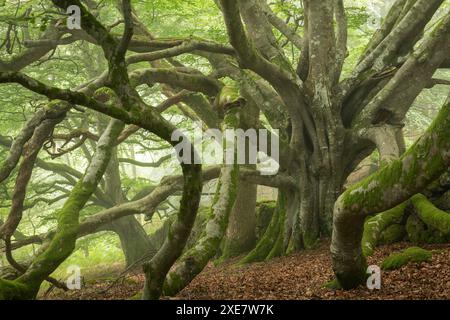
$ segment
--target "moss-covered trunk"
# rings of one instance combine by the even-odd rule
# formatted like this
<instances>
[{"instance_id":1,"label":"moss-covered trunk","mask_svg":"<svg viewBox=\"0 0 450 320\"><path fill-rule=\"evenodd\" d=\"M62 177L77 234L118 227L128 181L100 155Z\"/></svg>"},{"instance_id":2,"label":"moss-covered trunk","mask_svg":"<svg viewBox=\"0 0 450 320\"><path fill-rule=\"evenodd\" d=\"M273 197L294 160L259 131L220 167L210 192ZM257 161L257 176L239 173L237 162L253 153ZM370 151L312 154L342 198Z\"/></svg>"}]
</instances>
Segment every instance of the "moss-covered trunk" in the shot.
<instances>
[{"instance_id":1,"label":"moss-covered trunk","mask_svg":"<svg viewBox=\"0 0 450 320\"><path fill-rule=\"evenodd\" d=\"M366 277L365 262L361 248L361 241L365 217L371 214L384 211L406 201L440 176L450 164L450 111L450 99L448 99L435 120L427 131L401 158L383 167L379 171L347 190L337 201L334 209L333 232L331 251L334 271L338 281L343 288L352 288L362 283Z\"/></svg>"},{"instance_id":2,"label":"moss-covered trunk","mask_svg":"<svg viewBox=\"0 0 450 320\"><path fill-rule=\"evenodd\" d=\"M243 253L250 251L255 245L256 235L255 236L256 224L256 207L257 185L243 181L239 181L237 189L237 197L231 213L222 252L222 259L226 259L237 256Z\"/></svg>"},{"instance_id":3,"label":"moss-covered trunk","mask_svg":"<svg viewBox=\"0 0 450 320\"><path fill-rule=\"evenodd\" d=\"M236 199L239 176L239 165L237 164L236 139L233 132L231 137L227 135L226 130L238 128L239 122L240 107L231 109L226 112L223 124L223 130L224 134L223 143L225 153L233 155L233 163L224 162L217 184L217 190L212 205L209 219L202 234L194 247L183 254L177 262L171 269L164 284L164 294L169 295L173 295L177 293L190 283L194 277L202 271L210 259L214 257L225 234L228 225L229 217Z\"/></svg>"},{"instance_id":4,"label":"moss-covered trunk","mask_svg":"<svg viewBox=\"0 0 450 320\"><path fill-rule=\"evenodd\" d=\"M238 182L237 197L232 211L229 218L226 236L222 244L222 255L221 259L225 259L233 257L249 251L254 248L256 239L255 233L256 227L256 215L257 185L241 180ZM241 112L239 127L244 130L251 130L260 127L260 123L259 119L260 111L256 102L251 99L251 94L245 90L245 85L242 89L242 94L246 97L245 112ZM246 169L256 169L256 165L250 164L251 157L250 152L251 148L250 143L246 143L247 146L245 151L246 159L246 165L242 165L241 168Z\"/></svg>"},{"instance_id":5,"label":"moss-covered trunk","mask_svg":"<svg viewBox=\"0 0 450 320\"><path fill-rule=\"evenodd\" d=\"M99 182L106 170L114 143L124 127L123 123L117 120L112 120L98 142L96 152L82 179L77 183L63 207L57 214L57 228L55 234L48 245L36 258L23 275L13 281L0 279L0 299L35 299L41 284L74 250L78 232L79 222L79 214L89 199L95 191Z\"/></svg>"},{"instance_id":6,"label":"moss-covered trunk","mask_svg":"<svg viewBox=\"0 0 450 320\"><path fill-rule=\"evenodd\" d=\"M247 263L261 261L283 254L284 224L286 214L285 205L285 195L279 194L276 206L269 224L261 238L254 249L245 256L239 263Z\"/></svg>"}]
</instances>

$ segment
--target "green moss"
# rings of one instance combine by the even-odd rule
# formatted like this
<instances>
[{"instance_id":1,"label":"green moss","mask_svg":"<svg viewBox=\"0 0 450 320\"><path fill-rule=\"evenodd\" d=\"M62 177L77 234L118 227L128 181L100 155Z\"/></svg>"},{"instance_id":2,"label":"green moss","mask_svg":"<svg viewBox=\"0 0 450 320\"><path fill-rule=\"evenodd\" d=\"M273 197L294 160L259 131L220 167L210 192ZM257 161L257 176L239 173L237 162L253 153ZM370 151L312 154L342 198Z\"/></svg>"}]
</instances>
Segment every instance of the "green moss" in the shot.
<instances>
[{"instance_id":1,"label":"green moss","mask_svg":"<svg viewBox=\"0 0 450 320\"><path fill-rule=\"evenodd\" d=\"M0 300L29 300L34 298L34 292L26 285L16 281L12 281L0 279Z\"/></svg>"},{"instance_id":2,"label":"green moss","mask_svg":"<svg viewBox=\"0 0 450 320\"><path fill-rule=\"evenodd\" d=\"M379 244L391 244L400 241L405 237L406 233L405 226L400 224L393 224L391 225L381 232L379 239Z\"/></svg>"},{"instance_id":3,"label":"green moss","mask_svg":"<svg viewBox=\"0 0 450 320\"><path fill-rule=\"evenodd\" d=\"M256 239L259 240L261 239L270 223L272 217L275 211L276 205L276 201L264 201L266 202L261 202L257 203L256 209L256 213L257 221L255 235L256 233Z\"/></svg>"},{"instance_id":4,"label":"green moss","mask_svg":"<svg viewBox=\"0 0 450 320\"><path fill-rule=\"evenodd\" d=\"M362 181L349 188L341 197L345 208L351 208L351 212L359 212L364 215L367 215L385 210L386 205L391 203L389 200L390 195L385 193L389 190L409 194L413 194L421 187L426 185L425 181L433 181L448 165L448 157L445 151L450 150L450 139L448 139L450 128L450 103L444 105L436 118L425 134L399 159L393 161Z\"/></svg>"},{"instance_id":5,"label":"green moss","mask_svg":"<svg viewBox=\"0 0 450 320\"><path fill-rule=\"evenodd\" d=\"M236 101L240 98L240 96L239 87L235 84L230 84L223 87L219 95L219 105L223 107Z\"/></svg>"},{"instance_id":6,"label":"green moss","mask_svg":"<svg viewBox=\"0 0 450 320\"><path fill-rule=\"evenodd\" d=\"M341 290L342 288L338 281L335 279L332 280L328 282L323 285L323 288L334 290Z\"/></svg>"},{"instance_id":7,"label":"green moss","mask_svg":"<svg viewBox=\"0 0 450 320\"><path fill-rule=\"evenodd\" d=\"M176 294L186 286L186 280L181 277L178 273L174 272L170 272L167 276L165 281L163 285L163 294L167 296L173 296Z\"/></svg>"},{"instance_id":8,"label":"green moss","mask_svg":"<svg viewBox=\"0 0 450 320\"><path fill-rule=\"evenodd\" d=\"M447 211L449 214L450 208L450 190L449 190L443 194L438 200L434 201L435 205L440 208L439 209Z\"/></svg>"},{"instance_id":9,"label":"green moss","mask_svg":"<svg viewBox=\"0 0 450 320\"><path fill-rule=\"evenodd\" d=\"M284 254L284 247L283 249L284 241L284 224L286 213L286 211L284 205L284 200L281 204L279 211L279 222L278 220L279 228L278 235L273 247L267 256L266 259L267 260L280 256Z\"/></svg>"},{"instance_id":10,"label":"green moss","mask_svg":"<svg viewBox=\"0 0 450 320\"><path fill-rule=\"evenodd\" d=\"M219 178L215 195L209 213L208 220L199 239L194 246L185 252L170 269L163 286L163 291L169 295L174 295L185 287L198 274L202 271L210 259L211 259L217 254L228 225L229 216L236 200L239 175L239 167L236 162L231 165L225 165L222 169ZM223 130L227 129L231 125L237 127L240 109L236 108L228 111L225 116ZM146 272L146 276L151 279L152 275ZM236 156L236 147L233 154Z\"/></svg>"},{"instance_id":11,"label":"green moss","mask_svg":"<svg viewBox=\"0 0 450 320\"><path fill-rule=\"evenodd\" d=\"M385 196L386 187L396 185L402 176L403 168L402 162L399 160L394 160L390 165L382 167L379 171L356 184L347 190L343 199L344 206L347 207L352 208L352 211L359 211L363 210L365 215L372 214L375 212L383 211L385 205L382 200Z\"/></svg>"},{"instance_id":12,"label":"green moss","mask_svg":"<svg viewBox=\"0 0 450 320\"><path fill-rule=\"evenodd\" d=\"M433 228L438 230L445 235L450 234L450 214L435 207L423 194L418 194L412 197L412 202L417 209L417 212L422 221L429 226Z\"/></svg>"},{"instance_id":13,"label":"green moss","mask_svg":"<svg viewBox=\"0 0 450 320\"><path fill-rule=\"evenodd\" d=\"M255 248L245 257L238 264L242 264L249 263L259 261L263 261L270 255L272 250L277 242L284 221L280 221L280 216L283 215L284 207L284 201L282 196L280 196L278 201L276 210L272 216L270 223L261 239L257 244Z\"/></svg>"},{"instance_id":14,"label":"green moss","mask_svg":"<svg viewBox=\"0 0 450 320\"><path fill-rule=\"evenodd\" d=\"M375 248L379 241L382 232L391 224L400 222L404 213L404 211L407 205L407 201L393 208L368 219L366 221L364 225L364 230L362 240L362 251L364 256L367 257L372 255Z\"/></svg>"},{"instance_id":15,"label":"green moss","mask_svg":"<svg viewBox=\"0 0 450 320\"><path fill-rule=\"evenodd\" d=\"M411 247L401 252L392 254L386 258L383 262L381 266L383 270L390 270L397 269L411 262L426 262L430 260L432 256L432 253L424 249L417 247Z\"/></svg>"},{"instance_id":16,"label":"green moss","mask_svg":"<svg viewBox=\"0 0 450 320\"><path fill-rule=\"evenodd\" d=\"M333 245L333 265L337 279L344 289L357 287L364 280L363 273L362 253L358 246L362 237L362 225L365 217L374 213L384 211L388 208L399 204L439 177L448 166L450 161L449 151L450 147L450 139L448 139L450 131L450 102L443 106L435 120L424 135L399 159L384 167L361 182L350 188L340 197L337 203L340 207L335 211Z\"/></svg>"},{"instance_id":17,"label":"green moss","mask_svg":"<svg viewBox=\"0 0 450 320\"><path fill-rule=\"evenodd\" d=\"M139 292L129 298L128 300L141 300L142 296L142 294L143 293Z\"/></svg>"},{"instance_id":18,"label":"green moss","mask_svg":"<svg viewBox=\"0 0 450 320\"><path fill-rule=\"evenodd\" d=\"M444 235L437 230L429 227L415 214L411 214L408 218L406 225L406 229L409 241L415 244L424 244L445 243L450 241L450 235Z\"/></svg>"}]
</instances>

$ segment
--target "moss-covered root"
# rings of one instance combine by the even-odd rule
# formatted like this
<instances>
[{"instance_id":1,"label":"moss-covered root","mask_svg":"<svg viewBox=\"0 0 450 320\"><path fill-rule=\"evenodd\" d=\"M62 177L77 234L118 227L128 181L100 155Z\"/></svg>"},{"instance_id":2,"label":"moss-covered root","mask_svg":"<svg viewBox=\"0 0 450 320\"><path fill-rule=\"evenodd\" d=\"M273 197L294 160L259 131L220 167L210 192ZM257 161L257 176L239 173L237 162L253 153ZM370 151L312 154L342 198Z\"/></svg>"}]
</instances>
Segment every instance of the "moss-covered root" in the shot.
<instances>
[{"instance_id":1,"label":"moss-covered root","mask_svg":"<svg viewBox=\"0 0 450 320\"><path fill-rule=\"evenodd\" d=\"M418 194L412 197L412 202L417 210L418 215L425 224L430 227L438 230L445 235L450 234L450 214L435 207L423 194Z\"/></svg>"},{"instance_id":2,"label":"moss-covered root","mask_svg":"<svg viewBox=\"0 0 450 320\"><path fill-rule=\"evenodd\" d=\"M199 240L194 247L184 253L172 267L167 275L166 280L163 286L163 293L170 296L174 295L191 282L193 278L202 271L210 259L214 257L226 232L230 213L236 200L239 175L239 167L236 161L232 164L223 164L211 210L211 215ZM239 124L239 109L229 109L226 113L224 121L224 131L227 129L236 128ZM233 141L224 141L225 148L229 147L229 142ZM234 152L236 157L236 146L234 142ZM225 134L224 140L227 139Z\"/></svg>"},{"instance_id":3,"label":"moss-covered root","mask_svg":"<svg viewBox=\"0 0 450 320\"><path fill-rule=\"evenodd\" d=\"M333 231L330 249L332 258L333 268L337 279L344 289L350 289L363 283L365 278L365 266L361 246L364 222L366 217L376 212L382 212L396 206L412 197L445 172L450 164L450 116L450 99L448 99L433 123L423 136L399 159L383 167L377 172L345 191L338 199L335 204L333 218Z\"/></svg>"},{"instance_id":4,"label":"moss-covered root","mask_svg":"<svg viewBox=\"0 0 450 320\"><path fill-rule=\"evenodd\" d=\"M431 252L421 248L417 247L411 247L399 253L394 253L389 256L383 261L382 266L382 270L391 270L400 268L410 262L426 262L430 260L432 256Z\"/></svg>"},{"instance_id":5,"label":"moss-covered root","mask_svg":"<svg viewBox=\"0 0 450 320\"><path fill-rule=\"evenodd\" d=\"M398 224L396 223L389 226L384 230L381 233L378 242L378 244L383 245L390 244L403 240L406 236L406 229L404 224Z\"/></svg>"},{"instance_id":6,"label":"moss-covered root","mask_svg":"<svg viewBox=\"0 0 450 320\"><path fill-rule=\"evenodd\" d=\"M251 262L263 261L282 254L283 244L283 232L285 213L285 205L283 196L279 196L278 199L276 208L269 225L266 230L263 236L254 249L243 258L238 264L252 263Z\"/></svg>"},{"instance_id":7,"label":"moss-covered root","mask_svg":"<svg viewBox=\"0 0 450 320\"><path fill-rule=\"evenodd\" d=\"M275 211L276 211L277 201L271 201L273 200L269 201L258 202L257 205L256 213L257 219L256 232L255 230L257 242L258 241L263 237L263 236L266 230L270 223Z\"/></svg>"},{"instance_id":8,"label":"moss-covered root","mask_svg":"<svg viewBox=\"0 0 450 320\"><path fill-rule=\"evenodd\" d=\"M0 279L0 300L30 300L35 298L34 290L30 290L30 289L27 285L13 281L8 280Z\"/></svg>"},{"instance_id":9,"label":"moss-covered root","mask_svg":"<svg viewBox=\"0 0 450 320\"><path fill-rule=\"evenodd\" d=\"M406 223L406 227L405 227L409 241L415 244L424 244L445 243L450 242L450 235L444 235L436 229L428 227L419 217L418 215L414 213L409 216Z\"/></svg>"},{"instance_id":10,"label":"moss-covered root","mask_svg":"<svg viewBox=\"0 0 450 320\"><path fill-rule=\"evenodd\" d=\"M372 255L374 250L380 239L382 232L389 226L396 223L400 222L403 216L405 209L407 205L407 202L405 202L393 208L368 219L366 221L364 225L364 230L362 240L362 251L364 256L367 257Z\"/></svg>"},{"instance_id":11,"label":"moss-covered root","mask_svg":"<svg viewBox=\"0 0 450 320\"><path fill-rule=\"evenodd\" d=\"M339 283L336 279L334 279L324 284L322 287L327 289L334 290L341 290L342 288Z\"/></svg>"}]
</instances>

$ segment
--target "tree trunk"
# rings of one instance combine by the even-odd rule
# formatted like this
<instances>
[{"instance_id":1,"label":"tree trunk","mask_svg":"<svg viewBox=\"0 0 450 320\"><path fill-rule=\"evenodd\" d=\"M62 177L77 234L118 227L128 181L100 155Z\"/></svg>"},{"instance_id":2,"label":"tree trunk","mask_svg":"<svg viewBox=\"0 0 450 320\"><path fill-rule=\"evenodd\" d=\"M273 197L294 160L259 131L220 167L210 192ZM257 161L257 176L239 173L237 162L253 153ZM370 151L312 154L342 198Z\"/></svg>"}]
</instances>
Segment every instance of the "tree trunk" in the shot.
<instances>
[{"instance_id":1,"label":"tree trunk","mask_svg":"<svg viewBox=\"0 0 450 320\"><path fill-rule=\"evenodd\" d=\"M156 253L156 248L154 248L141 224L137 220L134 216L129 216L122 218L115 221L110 224L110 228L119 236L127 267L134 265L139 265L144 262L143 257L150 258Z\"/></svg>"},{"instance_id":2,"label":"tree trunk","mask_svg":"<svg viewBox=\"0 0 450 320\"><path fill-rule=\"evenodd\" d=\"M240 180L238 184L237 191L237 197L230 216L224 245L221 259L225 259L237 256L252 249L255 245L256 215L255 211L256 207L257 189L257 185Z\"/></svg>"},{"instance_id":3,"label":"tree trunk","mask_svg":"<svg viewBox=\"0 0 450 320\"><path fill-rule=\"evenodd\" d=\"M196 276L202 271L210 259L215 256L225 234L229 220L229 216L235 203L239 178L239 166L237 163L237 141L235 136L229 137L225 132L231 129L235 129L239 126L241 109L246 105L240 102L240 98L238 94L231 100L228 91L222 90L219 98L220 104L224 103L225 116L223 122L223 149L226 153L220 175L217 184L217 188L211 209L210 217L200 238L194 246L180 257L170 270L164 284L164 293L168 295L174 295L184 288ZM227 162L227 157L230 153L232 157L233 163ZM232 108L226 109L225 107L231 105L236 105Z\"/></svg>"},{"instance_id":4,"label":"tree trunk","mask_svg":"<svg viewBox=\"0 0 450 320\"><path fill-rule=\"evenodd\" d=\"M144 262L144 257L151 258L156 252L141 224L136 220L135 216L127 216L109 223L105 228L114 232L119 236L126 263L126 267ZM105 179L106 183L105 188L105 192L111 199L112 205L119 205L125 202L125 198L123 194L120 176L120 166L117 154L117 148L114 148L112 156L107 170L105 174ZM100 124L102 121L100 118Z\"/></svg>"},{"instance_id":5,"label":"tree trunk","mask_svg":"<svg viewBox=\"0 0 450 320\"><path fill-rule=\"evenodd\" d=\"M427 131L401 158L390 163L371 176L347 190L338 200L335 205L333 221L333 234L331 248L333 267L338 282L345 289L353 288L364 282L366 275L366 264L361 247L364 220L369 215L386 210L400 204L419 192L445 172L450 164L450 142L448 138L450 134L450 96L436 119Z\"/></svg>"}]
</instances>

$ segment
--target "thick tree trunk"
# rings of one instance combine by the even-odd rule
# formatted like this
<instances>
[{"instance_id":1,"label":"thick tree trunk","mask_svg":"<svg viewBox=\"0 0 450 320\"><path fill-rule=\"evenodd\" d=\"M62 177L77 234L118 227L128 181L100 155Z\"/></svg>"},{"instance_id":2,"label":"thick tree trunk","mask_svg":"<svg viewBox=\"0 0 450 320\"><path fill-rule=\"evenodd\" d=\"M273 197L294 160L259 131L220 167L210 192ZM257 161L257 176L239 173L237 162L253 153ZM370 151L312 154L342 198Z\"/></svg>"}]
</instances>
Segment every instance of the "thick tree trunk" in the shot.
<instances>
[{"instance_id":1,"label":"thick tree trunk","mask_svg":"<svg viewBox=\"0 0 450 320\"><path fill-rule=\"evenodd\" d=\"M283 243L284 237L284 230L286 213L285 206L285 196L279 193L277 203L270 222L263 235L254 249L239 262L242 263L247 263L261 261L278 256L284 253Z\"/></svg>"},{"instance_id":2,"label":"thick tree trunk","mask_svg":"<svg viewBox=\"0 0 450 320\"><path fill-rule=\"evenodd\" d=\"M231 213L229 219L226 236L223 243L222 255L221 259L225 259L236 256L249 251L255 246L256 215L257 185L244 181L241 179L238 184L237 191L237 196ZM240 113L240 119L239 128L245 130L255 130L260 127L259 117L260 113L257 103L252 100L252 95L243 88L241 91L243 96L246 100L245 111ZM242 169L248 168L253 170L256 169L256 165L249 164L251 146L246 141L246 161L247 165L241 165Z\"/></svg>"},{"instance_id":3,"label":"thick tree trunk","mask_svg":"<svg viewBox=\"0 0 450 320\"><path fill-rule=\"evenodd\" d=\"M366 179L346 191L337 201L334 209L333 234L331 248L333 267L338 282L344 288L354 288L365 281L366 273L366 264L361 248L361 242L364 220L368 215L387 210L407 200L436 179L444 172L450 164L450 142L448 138L450 134L450 100L449 98L434 122L424 135L398 160L394 161Z\"/></svg>"},{"instance_id":4,"label":"thick tree trunk","mask_svg":"<svg viewBox=\"0 0 450 320\"><path fill-rule=\"evenodd\" d=\"M122 249L124 254L127 267L139 265L144 262L144 258L151 258L156 252L156 248L154 248L141 224L137 220L134 216L126 216L128 217L121 218L111 223L109 227L119 236Z\"/></svg>"},{"instance_id":5,"label":"thick tree trunk","mask_svg":"<svg viewBox=\"0 0 450 320\"><path fill-rule=\"evenodd\" d=\"M221 258L225 259L237 256L243 253L250 251L255 245L256 235L255 236L256 224L256 211L257 185L240 180L238 184L237 191L237 197L230 216L224 245Z\"/></svg>"},{"instance_id":6,"label":"thick tree trunk","mask_svg":"<svg viewBox=\"0 0 450 320\"><path fill-rule=\"evenodd\" d=\"M134 216L127 216L114 221L108 224L105 228L114 232L119 236L126 263L126 267L133 265L138 265L144 262L144 257L148 259L154 256L156 250L152 245L144 229ZM105 192L111 199L112 204L119 205L125 202L125 198L123 194L120 176L120 166L117 154L117 148L114 148L108 168L105 174L105 179L106 183L105 188ZM100 124L102 121L100 118Z\"/></svg>"}]
</instances>

